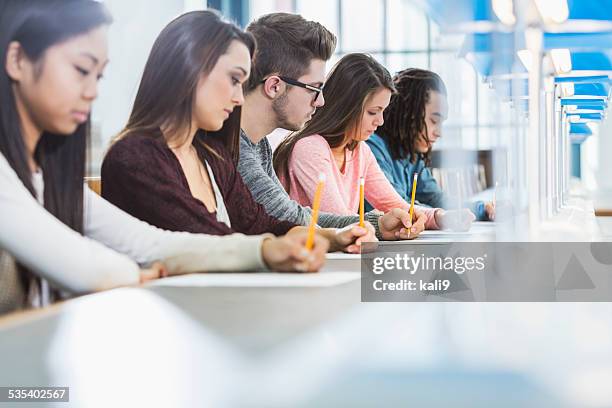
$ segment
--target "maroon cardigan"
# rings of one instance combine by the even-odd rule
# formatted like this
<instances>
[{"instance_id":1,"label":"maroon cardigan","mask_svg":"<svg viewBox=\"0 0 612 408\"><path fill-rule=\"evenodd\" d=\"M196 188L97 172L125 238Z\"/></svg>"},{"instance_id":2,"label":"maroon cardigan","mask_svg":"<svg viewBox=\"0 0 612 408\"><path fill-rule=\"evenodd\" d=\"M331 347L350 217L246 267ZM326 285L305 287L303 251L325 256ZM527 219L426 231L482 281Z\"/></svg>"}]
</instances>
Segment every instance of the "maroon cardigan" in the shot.
<instances>
[{"instance_id":1,"label":"maroon cardigan","mask_svg":"<svg viewBox=\"0 0 612 408\"><path fill-rule=\"evenodd\" d=\"M216 220L216 213L209 212L203 203L192 196L188 183L178 159L168 147L160 132L156 135L130 135L118 141L111 147L102 164L102 196L112 203L128 213L150 224L167 230L218 235L226 235L235 232L253 235L269 232L278 235L284 234L297 224L279 220L268 215L264 208L254 200L238 172L229 151L220 140L199 134L194 139L194 145L201 157L207 161L211 168L221 193L231 221L232 228ZM197 141L198 137L221 156L217 157Z\"/></svg>"}]
</instances>

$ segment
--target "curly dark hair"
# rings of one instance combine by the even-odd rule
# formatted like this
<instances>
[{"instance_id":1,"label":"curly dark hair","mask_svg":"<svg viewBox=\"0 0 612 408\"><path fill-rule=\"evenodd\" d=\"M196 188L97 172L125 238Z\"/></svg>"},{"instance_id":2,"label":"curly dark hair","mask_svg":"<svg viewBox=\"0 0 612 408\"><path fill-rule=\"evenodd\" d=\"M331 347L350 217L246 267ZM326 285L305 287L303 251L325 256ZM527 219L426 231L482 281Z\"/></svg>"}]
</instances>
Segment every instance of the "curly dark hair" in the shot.
<instances>
[{"instance_id":1,"label":"curly dark hair","mask_svg":"<svg viewBox=\"0 0 612 408\"><path fill-rule=\"evenodd\" d=\"M415 144L418 138L425 138L428 145L427 132L427 125L425 119L426 104L428 103L430 91L435 91L445 95L447 94L446 86L438 74L427 70L412 68L399 71L393 78L397 91L392 97L389 105L384 114L384 124L376 131L388 144L390 153L393 159L397 160L409 157L413 163L420 157L425 160L426 165L430 165L430 158L431 144L428 153L421 155L415 150Z\"/></svg>"}]
</instances>

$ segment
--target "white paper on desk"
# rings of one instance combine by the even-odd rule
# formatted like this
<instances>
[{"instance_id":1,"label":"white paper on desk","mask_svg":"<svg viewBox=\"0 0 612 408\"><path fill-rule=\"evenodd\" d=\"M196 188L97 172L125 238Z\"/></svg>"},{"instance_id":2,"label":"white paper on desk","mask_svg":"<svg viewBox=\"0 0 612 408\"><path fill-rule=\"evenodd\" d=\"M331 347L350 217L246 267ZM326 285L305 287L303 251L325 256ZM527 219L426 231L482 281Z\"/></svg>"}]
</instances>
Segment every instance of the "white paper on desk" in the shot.
<instances>
[{"instance_id":1,"label":"white paper on desk","mask_svg":"<svg viewBox=\"0 0 612 408\"><path fill-rule=\"evenodd\" d=\"M205 273L200 273L171 277L153 281L147 286L201 287L327 287L339 285L360 279L360 272L324 272L322 273Z\"/></svg>"},{"instance_id":2,"label":"white paper on desk","mask_svg":"<svg viewBox=\"0 0 612 408\"><path fill-rule=\"evenodd\" d=\"M416 244L429 244L446 243L465 240L467 239L472 240L476 239L487 240L491 239L492 234L482 233L467 233L457 232L435 231L425 231L416 238L411 240L385 241L384 240L383 245L410 245L411 243Z\"/></svg>"},{"instance_id":3,"label":"white paper on desk","mask_svg":"<svg viewBox=\"0 0 612 408\"><path fill-rule=\"evenodd\" d=\"M326 256L326 260L356 260L360 261L360 254L352 254L340 252L333 252L331 253L327 253Z\"/></svg>"},{"instance_id":4,"label":"white paper on desk","mask_svg":"<svg viewBox=\"0 0 612 408\"><path fill-rule=\"evenodd\" d=\"M467 231L462 231L442 230L426 230L422 232L419 236L427 236L442 237L446 236L450 237L455 236L461 236L470 235L474 233L474 232L469 230Z\"/></svg>"},{"instance_id":5,"label":"white paper on desk","mask_svg":"<svg viewBox=\"0 0 612 408\"><path fill-rule=\"evenodd\" d=\"M474 221L472 224L472 228L477 227L491 228L495 228L497 224L496 223L495 221Z\"/></svg>"}]
</instances>

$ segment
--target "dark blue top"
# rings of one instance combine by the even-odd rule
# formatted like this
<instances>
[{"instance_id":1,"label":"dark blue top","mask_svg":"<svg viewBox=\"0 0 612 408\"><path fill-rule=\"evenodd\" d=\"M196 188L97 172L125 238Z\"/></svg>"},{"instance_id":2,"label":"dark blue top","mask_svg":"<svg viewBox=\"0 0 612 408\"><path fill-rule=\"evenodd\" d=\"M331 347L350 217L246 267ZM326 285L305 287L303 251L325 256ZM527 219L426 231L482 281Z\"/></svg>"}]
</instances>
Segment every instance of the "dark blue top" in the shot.
<instances>
[{"instance_id":1,"label":"dark blue top","mask_svg":"<svg viewBox=\"0 0 612 408\"><path fill-rule=\"evenodd\" d=\"M441 189L432 174L430 169L426 167L423 159L419 158L416 163L412 163L409 158L405 158L397 160L393 160L389 151L387 142L380 136L374 132L366 142L369 146L377 161L382 171L398 193L409 203L411 199L412 189L412 181L415 173L419 173L417 184L417 188L415 200L419 202L419 204L436 208L449 208L449 198ZM484 221L488 220L486 213L484 202L480 201L466 203L479 221ZM367 211L373 207L366 203Z\"/></svg>"}]
</instances>

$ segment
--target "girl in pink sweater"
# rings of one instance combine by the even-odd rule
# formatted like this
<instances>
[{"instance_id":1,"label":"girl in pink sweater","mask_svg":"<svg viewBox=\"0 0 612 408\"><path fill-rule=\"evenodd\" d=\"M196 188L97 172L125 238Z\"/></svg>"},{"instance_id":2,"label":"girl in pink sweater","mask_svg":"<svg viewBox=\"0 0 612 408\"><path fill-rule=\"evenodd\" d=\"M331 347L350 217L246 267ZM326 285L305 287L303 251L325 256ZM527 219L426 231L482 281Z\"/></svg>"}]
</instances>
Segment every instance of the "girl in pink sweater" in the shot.
<instances>
[{"instance_id":1,"label":"girl in pink sweater","mask_svg":"<svg viewBox=\"0 0 612 408\"><path fill-rule=\"evenodd\" d=\"M386 212L394 208L408 209L410 205L395 190L379 167L375 158L365 141L383 122L383 112L388 105L395 88L391 76L383 66L366 54L356 53L346 55L335 66L327 79L324 92L327 103L314 114L312 119L302 130L291 135L280 144L275 153L274 164L276 172L292 199L305 206L311 206L320 173L326 174L326 181L321 200L321 211L350 215L357 213L359 208L359 178L365 177L365 199L377 209ZM415 206L416 219L412 222L423 222L428 229L446 228L450 223L444 210ZM464 221L469 225L472 220L467 213Z\"/></svg>"}]
</instances>

